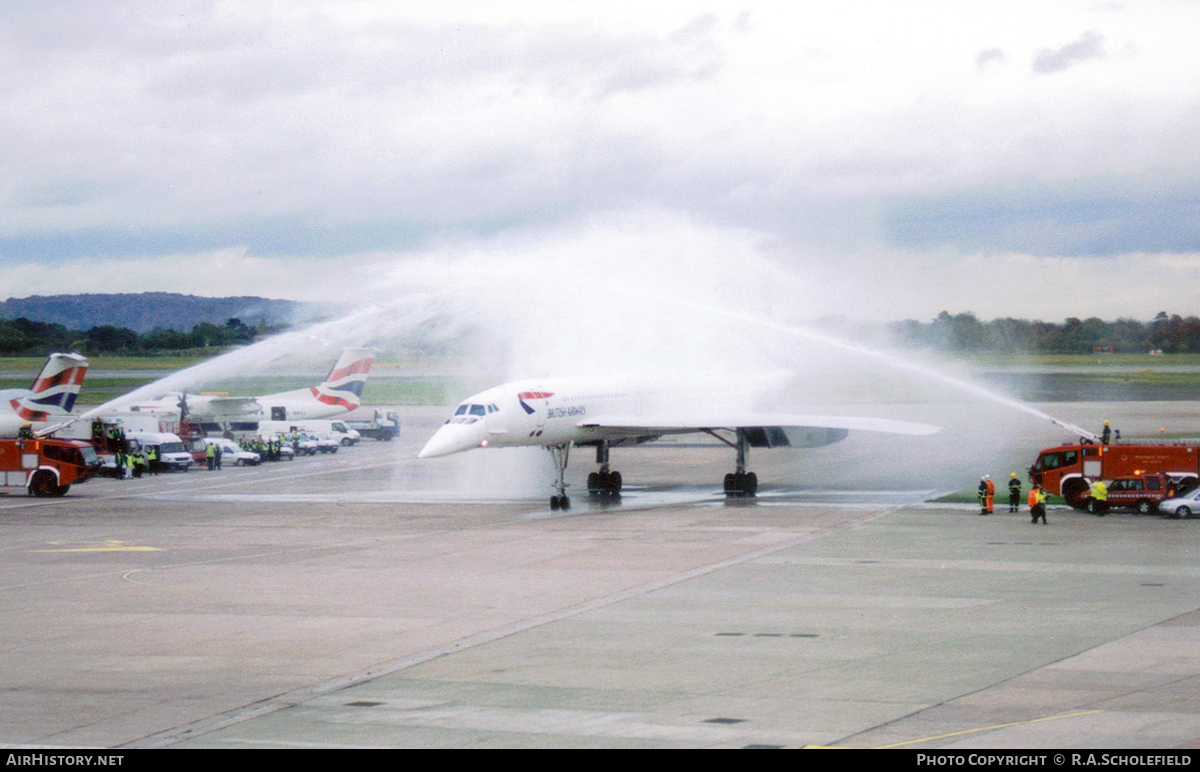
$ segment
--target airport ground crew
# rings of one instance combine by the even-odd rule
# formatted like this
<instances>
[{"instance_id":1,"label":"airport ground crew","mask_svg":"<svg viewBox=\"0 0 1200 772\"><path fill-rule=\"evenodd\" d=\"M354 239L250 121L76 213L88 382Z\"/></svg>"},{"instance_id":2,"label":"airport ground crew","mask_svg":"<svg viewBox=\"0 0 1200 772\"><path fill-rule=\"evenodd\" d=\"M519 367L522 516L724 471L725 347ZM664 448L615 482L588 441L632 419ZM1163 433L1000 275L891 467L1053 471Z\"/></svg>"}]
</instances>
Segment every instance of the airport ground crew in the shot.
<instances>
[{"instance_id":1,"label":"airport ground crew","mask_svg":"<svg viewBox=\"0 0 1200 772\"><path fill-rule=\"evenodd\" d=\"M18 430L18 439L33 439L34 435L31 422L24 422Z\"/></svg>"},{"instance_id":2,"label":"airport ground crew","mask_svg":"<svg viewBox=\"0 0 1200 772\"><path fill-rule=\"evenodd\" d=\"M214 455L215 467L217 470L221 470L222 454L222 450L220 445L214 445Z\"/></svg>"},{"instance_id":3,"label":"airport ground crew","mask_svg":"<svg viewBox=\"0 0 1200 772\"><path fill-rule=\"evenodd\" d=\"M206 442L206 448L205 453L208 471L213 471L215 467L215 445Z\"/></svg>"},{"instance_id":4,"label":"airport ground crew","mask_svg":"<svg viewBox=\"0 0 1200 772\"><path fill-rule=\"evenodd\" d=\"M1010 479L1008 483L1010 513L1015 513L1019 512L1019 506L1021 495L1021 483L1016 472L1010 474Z\"/></svg>"},{"instance_id":5,"label":"airport ground crew","mask_svg":"<svg viewBox=\"0 0 1200 772\"><path fill-rule=\"evenodd\" d=\"M1107 510L1107 488L1103 481L1099 479L1091 483L1090 490L1091 501L1089 503L1089 511L1098 516L1103 516Z\"/></svg>"},{"instance_id":6,"label":"airport ground crew","mask_svg":"<svg viewBox=\"0 0 1200 772\"><path fill-rule=\"evenodd\" d=\"M1030 489L1028 496L1028 503L1030 510L1033 524L1036 524L1040 518L1043 524L1046 524L1046 496L1044 491L1039 486L1035 485Z\"/></svg>"},{"instance_id":7,"label":"airport ground crew","mask_svg":"<svg viewBox=\"0 0 1200 772\"><path fill-rule=\"evenodd\" d=\"M1104 420L1101 438L1101 442L1105 445L1109 444L1111 436L1111 428L1108 420Z\"/></svg>"},{"instance_id":8,"label":"airport ground crew","mask_svg":"<svg viewBox=\"0 0 1200 772\"><path fill-rule=\"evenodd\" d=\"M131 456L132 477L139 478L143 475L145 469L146 463L145 457L142 450L137 450Z\"/></svg>"},{"instance_id":9,"label":"airport ground crew","mask_svg":"<svg viewBox=\"0 0 1200 772\"><path fill-rule=\"evenodd\" d=\"M160 468L160 450L158 446L152 446L149 447L147 454L148 469L152 475L157 476Z\"/></svg>"}]
</instances>

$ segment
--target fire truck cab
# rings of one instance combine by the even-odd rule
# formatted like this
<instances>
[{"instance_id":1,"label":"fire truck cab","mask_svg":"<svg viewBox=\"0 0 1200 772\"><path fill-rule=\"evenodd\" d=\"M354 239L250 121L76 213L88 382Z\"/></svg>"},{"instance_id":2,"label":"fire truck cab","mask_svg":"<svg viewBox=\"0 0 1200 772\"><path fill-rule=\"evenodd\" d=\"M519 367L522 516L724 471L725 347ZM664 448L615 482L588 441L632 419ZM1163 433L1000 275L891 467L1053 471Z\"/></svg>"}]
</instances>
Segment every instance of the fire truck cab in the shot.
<instances>
[{"instance_id":1,"label":"fire truck cab","mask_svg":"<svg viewBox=\"0 0 1200 772\"><path fill-rule=\"evenodd\" d=\"M79 441L44 439L0 439L0 491L11 492L22 489L31 495L42 497L65 495L72 484L84 482L92 477L98 468L99 459L94 450L88 443Z\"/></svg>"}]
</instances>

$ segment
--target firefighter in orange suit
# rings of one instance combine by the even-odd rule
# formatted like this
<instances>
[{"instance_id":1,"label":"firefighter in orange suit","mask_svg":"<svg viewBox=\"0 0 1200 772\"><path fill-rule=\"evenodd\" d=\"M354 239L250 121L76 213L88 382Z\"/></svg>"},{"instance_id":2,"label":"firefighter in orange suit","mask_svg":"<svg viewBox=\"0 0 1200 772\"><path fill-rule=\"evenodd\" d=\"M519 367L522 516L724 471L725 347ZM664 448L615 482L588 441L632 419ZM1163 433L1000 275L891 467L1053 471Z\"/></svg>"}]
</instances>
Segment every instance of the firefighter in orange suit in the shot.
<instances>
[{"instance_id":1,"label":"firefighter in orange suit","mask_svg":"<svg viewBox=\"0 0 1200 772\"><path fill-rule=\"evenodd\" d=\"M1046 496L1043 490L1039 486L1035 485L1030 489L1028 496L1028 503L1032 519L1032 523L1036 524L1040 518L1043 524L1046 524Z\"/></svg>"},{"instance_id":2,"label":"firefighter in orange suit","mask_svg":"<svg viewBox=\"0 0 1200 772\"><path fill-rule=\"evenodd\" d=\"M980 515L987 515L992 513L994 505L994 498L995 488L989 476L985 475L981 479L978 489L978 494L981 510Z\"/></svg>"}]
</instances>

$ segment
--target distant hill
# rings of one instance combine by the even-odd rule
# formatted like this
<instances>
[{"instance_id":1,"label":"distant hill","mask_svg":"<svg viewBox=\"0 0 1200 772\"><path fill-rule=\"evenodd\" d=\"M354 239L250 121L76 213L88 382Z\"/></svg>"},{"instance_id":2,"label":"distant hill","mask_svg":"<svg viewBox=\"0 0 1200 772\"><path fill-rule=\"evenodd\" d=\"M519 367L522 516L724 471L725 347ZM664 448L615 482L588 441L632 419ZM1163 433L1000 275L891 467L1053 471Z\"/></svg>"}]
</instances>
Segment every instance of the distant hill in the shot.
<instances>
[{"instance_id":1,"label":"distant hill","mask_svg":"<svg viewBox=\"0 0 1200 772\"><path fill-rule=\"evenodd\" d=\"M174 293L149 292L134 294L94 294L39 296L13 298L0 302L0 319L26 318L32 321L60 324L70 329L84 330L105 325L128 328L142 335L156 328L189 331L198 323L224 324L229 318L239 318L246 326L255 327L261 322L271 326L288 324L305 304L295 301L270 299L259 297L201 297Z\"/></svg>"}]
</instances>

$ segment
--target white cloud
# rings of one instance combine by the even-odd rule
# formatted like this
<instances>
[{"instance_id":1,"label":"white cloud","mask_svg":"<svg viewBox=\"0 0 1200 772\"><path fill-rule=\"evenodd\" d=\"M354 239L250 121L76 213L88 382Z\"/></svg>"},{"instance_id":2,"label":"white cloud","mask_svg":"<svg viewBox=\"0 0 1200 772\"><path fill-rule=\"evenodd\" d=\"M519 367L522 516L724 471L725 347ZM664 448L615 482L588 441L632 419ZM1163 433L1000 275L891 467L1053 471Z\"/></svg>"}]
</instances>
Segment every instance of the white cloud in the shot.
<instances>
[{"instance_id":1,"label":"white cloud","mask_svg":"<svg viewBox=\"0 0 1200 772\"><path fill-rule=\"evenodd\" d=\"M825 6L711 3L463 3L313 2L38 3L0 8L1 110L20 119L0 123L0 260L6 264L6 293L34 285L61 265L112 267L88 278L94 288L153 289L174 289L179 277L152 266L179 254L239 254L261 270L209 281L213 294L301 292L283 267L323 259L340 273L366 254L411 249L450 234L485 235L614 210L683 211L693 220L777 236L777 259L838 281L870 282L906 262L954 276L978 254L1028 253L1072 261L1077 256L1061 237L1043 251L1006 243L977 204L1004 200L1010 190L1030 190L1046 197L1046 208L1005 226L1040 237L1030 223L1072 233L1082 222L1049 218L1096 200L1112 205L1114 241L1126 252L1190 251L1191 230L1155 222L1178 237L1138 244L1140 221L1120 218L1121 204L1157 185L1165 212L1187 204L1197 187L1197 85L1189 75L1198 9L1164 2L1117 10L1084 3L972 5L856 3ZM901 242L888 224L893 212L931 212L957 200L976 240L950 251L942 241ZM908 289L905 303L940 311L949 291L932 284Z\"/></svg>"}]
</instances>

